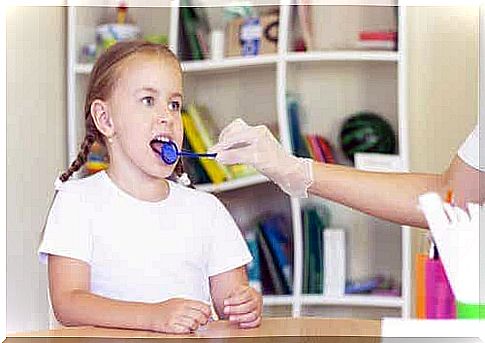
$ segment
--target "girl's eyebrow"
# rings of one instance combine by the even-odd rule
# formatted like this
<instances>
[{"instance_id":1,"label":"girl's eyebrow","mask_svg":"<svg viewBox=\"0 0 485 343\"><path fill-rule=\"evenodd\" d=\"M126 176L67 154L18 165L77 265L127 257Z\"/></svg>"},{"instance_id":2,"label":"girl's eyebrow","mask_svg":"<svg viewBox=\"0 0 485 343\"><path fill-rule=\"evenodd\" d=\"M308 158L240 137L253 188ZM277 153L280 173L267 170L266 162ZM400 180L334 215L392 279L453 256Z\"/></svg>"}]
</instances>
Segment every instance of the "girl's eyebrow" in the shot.
<instances>
[{"instance_id":1,"label":"girl's eyebrow","mask_svg":"<svg viewBox=\"0 0 485 343\"><path fill-rule=\"evenodd\" d=\"M170 94L170 98L174 98L176 97L183 98L182 94L179 92L174 92Z\"/></svg>"},{"instance_id":2,"label":"girl's eyebrow","mask_svg":"<svg viewBox=\"0 0 485 343\"><path fill-rule=\"evenodd\" d=\"M136 92L145 91L146 91L153 93L157 93L158 95L158 90L152 87L144 87L137 89Z\"/></svg>"},{"instance_id":3,"label":"girl's eyebrow","mask_svg":"<svg viewBox=\"0 0 485 343\"><path fill-rule=\"evenodd\" d=\"M137 93L141 91L146 91L152 93L158 94L159 92L156 88L150 87L143 87L138 89L137 88L136 93ZM179 92L173 92L169 94L169 98L175 98L180 97L178 98L183 98L182 94Z\"/></svg>"}]
</instances>

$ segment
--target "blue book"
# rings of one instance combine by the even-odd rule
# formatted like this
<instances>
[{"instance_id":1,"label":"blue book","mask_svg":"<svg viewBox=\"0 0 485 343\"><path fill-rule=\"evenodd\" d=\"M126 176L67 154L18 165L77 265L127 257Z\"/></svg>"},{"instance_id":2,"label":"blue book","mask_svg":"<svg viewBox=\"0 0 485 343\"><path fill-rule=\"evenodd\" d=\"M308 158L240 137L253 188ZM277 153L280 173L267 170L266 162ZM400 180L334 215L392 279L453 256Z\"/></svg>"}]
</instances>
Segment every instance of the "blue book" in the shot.
<instances>
[{"instance_id":1,"label":"blue book","mask_svg":"<svg viewBox=\"0 0 485 343\"><path fill-rule=\"evenodd\" d=\"M301 157L310 157L310 154L307 148L304 138L301 133L299 115L299 102L295 97L291 96L287 96L287 105L288 119L290 131L290 137L292 145L292 149L294 154Z\"/></svg>"},{"instance_id":2,"label":"blue book","mask_svg":"<svg viewBox=\"0 0 485 343\"><path fill-rule=\"evenodd\" d=\"M273 216L263 221L260 225L271 252L279 274L281 277L285 294L290 294L292 288L291 267L285 247L288 246L288 237L283 232L285 225L284 217L279 216Z\"/></svg>"},{"instance_id":3,"label":"blue book","mask_svg":"<svg viewBox=\"0 0 485 343\"><path fill-rule=\"evenodd\" d=\"M249 282L250 286L257 290L257 291L262 292L262 286L260 264L260 258L258 245L257 238L255 230L247 230L244 234L248 247L253 259L247 266L247 270Z\"/></svg>"}]
</instances>

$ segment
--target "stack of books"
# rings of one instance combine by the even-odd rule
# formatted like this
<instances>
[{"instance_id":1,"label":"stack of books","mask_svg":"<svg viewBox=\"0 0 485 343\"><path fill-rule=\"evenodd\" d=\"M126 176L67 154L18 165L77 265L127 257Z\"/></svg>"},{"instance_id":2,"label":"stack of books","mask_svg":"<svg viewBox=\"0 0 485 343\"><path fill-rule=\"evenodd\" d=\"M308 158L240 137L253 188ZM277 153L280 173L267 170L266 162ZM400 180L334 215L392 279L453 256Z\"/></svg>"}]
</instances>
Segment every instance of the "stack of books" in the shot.
<instances>
[{"instance_id":1,"label":"stack of books","mask_svg":"<svg viewBox=\"0 0 485 343\"><path fill-rule=\"evenodd\" d=\"M210 27L205 7L193 7L190 0L182 0L180 10L180 20L181 24L180 31L180 48L179 55L182 60L200 60L208 58L209 53L208 40L207 38L210 31Z\"/></svg>"},{"instance_id":2,"label":"stack of books","mask_svg":"<svg viewBox=\"0 0 485 343\"><path fill-rule=\"evenodd\" d=\"M379 50L397 50L397 32L393 31L363 31L359 33L359 39L357 43L357 47L362 49Z\"/></svg>"},{"instance_id":3,"label":"stack of books","mask_svg":"<svg viewBox=\"0 0 485 343\"><path fill-rule=\"evenodd\" d=\"M288 96L287 101L287 110L290 129L290 138L291 140L293 153L297 156L311 158L317 161L327 163L335 163L335 159L333 149L329 142L325 138L320 135L312 134L302 134L300 127L300 106L298 101L295 96Z\"/></svg>"},{"instance_id":4,"label":"stack of books","mask_svg":"<svg viewBox=\"0 0 485 343\"><path fill-rule=\"evenodd\" d=\"M185 134L184 144L183 149L197 153L204 153L215 144L215 140L218 130L205 107L191 104L186 108L182 110L182 118ZM249 176L257 173L255 169L249 166L239 164L237 165L225 166L212 159L203 158L201 159L183 159L184 168L193 184L211 183L218 184L233 179Z\"/></svg>"},{"instance_id":5,"label":"stack of books","mask_svg":"<svg viewBox=\"0 0 485 343\"><path fill-rule=\"evenodd\" d=\"M250 285L261 291L266 295L286 295L292 293L292 245L290 239L290 226L286 217L282 215L276 214L263 219L251 230L245 231L245 237L250 251L253 257L253 261L247 266Z\"/></svg>"}]
</instances>

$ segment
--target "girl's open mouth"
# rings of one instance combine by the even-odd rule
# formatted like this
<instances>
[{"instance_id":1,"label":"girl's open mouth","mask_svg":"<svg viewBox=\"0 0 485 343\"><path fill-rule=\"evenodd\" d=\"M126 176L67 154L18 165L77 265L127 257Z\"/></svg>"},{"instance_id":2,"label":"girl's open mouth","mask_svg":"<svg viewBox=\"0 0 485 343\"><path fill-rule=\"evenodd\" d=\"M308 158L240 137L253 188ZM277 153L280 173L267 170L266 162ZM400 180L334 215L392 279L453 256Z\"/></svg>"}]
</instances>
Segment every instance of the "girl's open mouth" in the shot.
<instances>
[{"instance_id":1,"label":"girl's open mouth","mask_svg":"<svg viewBox=\"0 0 485 343\"><path fill-rule=\"evenodd\" d=\"M157 135L156 137L151 140L149 144L152 150L159 155L162 149L163 144L171 141L170 140L169 138L165 136Z\"/></svg>"}]
</instances>

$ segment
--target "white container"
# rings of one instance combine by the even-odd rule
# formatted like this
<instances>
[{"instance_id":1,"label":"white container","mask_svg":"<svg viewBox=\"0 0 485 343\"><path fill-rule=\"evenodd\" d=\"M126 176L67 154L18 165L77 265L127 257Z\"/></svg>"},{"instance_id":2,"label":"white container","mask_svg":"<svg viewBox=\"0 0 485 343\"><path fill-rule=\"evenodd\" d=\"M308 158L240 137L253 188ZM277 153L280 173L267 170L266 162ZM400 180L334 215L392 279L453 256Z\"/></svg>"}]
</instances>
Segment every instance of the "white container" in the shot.
<instances>
[{"instance_id":1,"label":"white container","mask_svg":"<svg viewBox=\"0 0 485 343\"><path fill-rule=\"evenodd\" d=\"M224 58L224 32L219 30L216 30L211 33L211 58L214 60L220 60Z\"/></svg>"}]
</instances>

